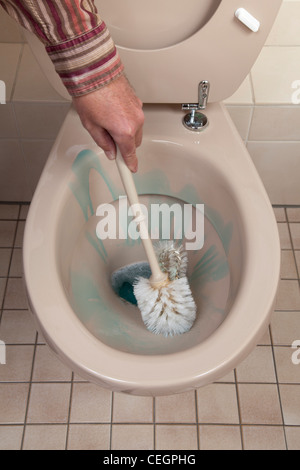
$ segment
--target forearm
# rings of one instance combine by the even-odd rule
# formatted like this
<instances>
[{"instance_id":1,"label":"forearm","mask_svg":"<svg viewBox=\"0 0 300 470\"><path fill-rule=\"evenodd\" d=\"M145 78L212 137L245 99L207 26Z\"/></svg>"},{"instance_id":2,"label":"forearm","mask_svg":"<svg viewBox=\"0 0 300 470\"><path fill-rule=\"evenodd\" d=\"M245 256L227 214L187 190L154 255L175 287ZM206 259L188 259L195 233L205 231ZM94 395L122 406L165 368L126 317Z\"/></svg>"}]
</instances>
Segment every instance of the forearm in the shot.
<instances>
[{"instance_id":1,"label":"forearm","mask_svg":"<svg viewBox=\"0 0 300 470\"><path fill-rule=\"evenodd\" d=\"M2 0L0 3L11 17L15 18L22 26L34 33L44 43L46 50L54 65L56 71L72 97L81 96L96 90L110 83L123 74L123 66L114 43L104 22L98 14L93 1L67 0L37 0L33 1L27 0Z\"/></svg>"}]
</instances>

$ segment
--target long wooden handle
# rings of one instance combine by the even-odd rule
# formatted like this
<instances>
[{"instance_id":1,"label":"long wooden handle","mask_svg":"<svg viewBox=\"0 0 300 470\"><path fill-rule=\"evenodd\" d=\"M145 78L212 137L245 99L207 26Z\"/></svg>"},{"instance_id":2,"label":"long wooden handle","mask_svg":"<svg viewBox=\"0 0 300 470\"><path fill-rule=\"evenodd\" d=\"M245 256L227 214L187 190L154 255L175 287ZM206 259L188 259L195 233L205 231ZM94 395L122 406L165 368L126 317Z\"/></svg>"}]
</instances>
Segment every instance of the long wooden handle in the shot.
<instances>
[{"instance_id":1,"label":"long wooden handle","mask_svg":"<svg viewBox=\"0 0 300 470\"><path fill-rule=\"evenodd\" d=\"M147 226L145 222L145 217L142 211L132 174L125 162L118 147L117 148L116 162L121 179L130 204L135 217L135 220L139 228L141 238L152 273L150 280L153 283L161 283L167 280L167 274L162 272L158 263L152 243L149 235Z\"/></svg>"}]
</instances>

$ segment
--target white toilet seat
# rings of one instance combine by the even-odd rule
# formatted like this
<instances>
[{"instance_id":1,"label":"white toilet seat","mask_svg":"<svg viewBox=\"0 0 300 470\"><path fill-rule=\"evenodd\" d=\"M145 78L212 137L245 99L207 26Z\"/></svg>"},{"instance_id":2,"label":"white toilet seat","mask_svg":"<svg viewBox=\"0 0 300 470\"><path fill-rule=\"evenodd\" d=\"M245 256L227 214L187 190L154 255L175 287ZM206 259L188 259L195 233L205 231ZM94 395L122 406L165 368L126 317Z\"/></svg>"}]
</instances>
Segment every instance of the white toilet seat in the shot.
<instances>
[{"instance_id":1,"label":"white toilet seat","mask_svg":"<svg viewBox=\"0 0 300 470\"><path fill-rule=\"evenodd\" d=\"M249 156L223 107L217 104L208 106L207 113L211 123L210 128L195 139L195 135L184 129L180 121L181 112L171 107L146 107L146 138L159 148L160 145L176 146L186 154L185 167L192 169L190 175L197 177L195 170L198 166L208 176L213 175L215 188L208 203L214 206L227 198L233 201L235 228L230 250L240 250L232 257L241 267L232 267L232 299L228 315L221 325L211 335L198 345L186 348L177 353L152 355L128 353L109 346L94 336L77 317L69 302L67 282L70 257L69 249L84 222L80 208L69 187L72 176L71 166L77 154L83 149L96 147L89 135L79 124L79 119L72 109L69 113L50 156L32 202L24 236L24 271L30 305L45 339L62 360L81 376L104 387L137 395L156 395L180 392L204 385L220 378L234 368L253 348L269 323L278 283L280 267L280 248L275 218L266 193ZM105 169L114 164L103 157L101 161ZM211 134L220 128L218 141L212 141ZM141 149L141 171L143 171L143 149ZM163 124L161 129L157 125L158 117Z\"/></svg>"}]
</instances>

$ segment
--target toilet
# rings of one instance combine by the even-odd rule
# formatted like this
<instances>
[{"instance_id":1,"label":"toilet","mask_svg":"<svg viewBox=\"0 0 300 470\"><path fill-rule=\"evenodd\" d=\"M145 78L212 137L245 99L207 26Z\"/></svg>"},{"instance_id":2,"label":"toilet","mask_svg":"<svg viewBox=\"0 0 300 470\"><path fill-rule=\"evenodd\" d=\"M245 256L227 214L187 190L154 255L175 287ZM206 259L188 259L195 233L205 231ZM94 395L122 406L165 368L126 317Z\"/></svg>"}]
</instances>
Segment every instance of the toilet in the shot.
<instances>
[{"instance_id":1,"label":"toilet","mask_svg":"<svg viewBox=\"0 0 300 470\"><path fill-rule=\"evenodd\" d=\"M203 207L204 235L202 245L188 251L188 279L197 307L197 318L191 330L181 335L166 338L152 333L145 328L138 307L117 295L111 283L111 274L121 267L146 260L142 243L126 236L102 239L97 236L100 209L107 204L114 208L119 231L128 225L125 193L114 161L109 161L82 126L77 114L71 106L51 151L32 200L25 228L23 251L24 275L29 306L47 343L61 361L82 378L114 391L137 395L168 395L195 389L221 379L245 359L266 332L275 303L280 273L280 246L276 223L270 201L246 148L222 102L236 91L251 69L273 25L282 0L231 0L189 1L189 6L178 0L153 1L137 0L103 0L96 3L117 45L129 79L144 104L145 120L143 143L138 150L139 170L134 176L141 202L150 210L154 203L166 207L192 207L192 214L196 214L198 205ZM26 33L28 41L53 87L64 97L68 96L42 46L33 35ZM180 242L187 247L188 235L180 231Z\"/></svg>"}]
</instances>

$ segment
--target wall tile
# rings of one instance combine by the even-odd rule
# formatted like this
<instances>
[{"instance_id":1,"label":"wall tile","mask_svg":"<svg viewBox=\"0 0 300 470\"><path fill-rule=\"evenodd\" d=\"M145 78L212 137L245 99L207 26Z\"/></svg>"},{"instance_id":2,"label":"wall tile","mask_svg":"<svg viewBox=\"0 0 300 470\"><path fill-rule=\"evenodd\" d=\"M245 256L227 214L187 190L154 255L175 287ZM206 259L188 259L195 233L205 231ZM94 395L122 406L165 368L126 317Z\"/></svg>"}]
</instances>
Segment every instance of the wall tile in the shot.
<instances>
[{"instance_id":1,"label":"wall tile","mask_svg":"<svg viewBox=\"0 0 300 470\"><path fill-rule=\"evenodd\" d=\"M20 27L17 22L8 15L2 7L0 7L0 43L20 43L24 42L21 25Z\"/></svg>"},{"instance_id":2,"label":"wall tile","mask_svg":"<svg viewBox=\"0 0 300 470\"><path fill-rule=\"evenodd\" d=\"M276 46L272 47L264 46L251 71L252 80L253 80L255 104L293 104L292 98L295 91L291 86L296 80L300 80L299 66L300 60L300 47Z\"/></svg>"},{"instance_id":3,"label":"wall tile","mask_svg":"<svg viewBox=\"0 0 300 470\"><path fill-rule=\"evenodd\" d=\"M266 41L266 45L284 45L291 46L300 45L300 2L296 1L284 1L281 6L280 10L270 34Z\"/></svg>"},{"instance_id":4,"label":"wall tile","mask_svg":"<svg viewBox=\"0 0 300 470\"><path fill-rule=\"evenodd\" d=\"M33 193L36 187L40 177L45 164L49 155L54 142L53 140L22 140L20 143L22 148L27 172L27 177L32 193Z\"/></svg>"},{"instance_id":5,"label":"wall tile","mask_svg":"<svg viewBox=\"0 0 300 470\"><path fill-rule=\"evenodd\" d=\"M20 137L23 139L55 139L69 108L70 104L58 103L48 103L18 102L14 104L17 121L20 132Z\"/></svg>"},{"instance_id":6,"label":"wall tile","mask_svg":"<svg viewBox=\"0 0 300 470\"><path fill-rule=\"evenodd\" d=\"M252 115L252 107L250 106L233 106L227 105L227 109L242 139L245 140L247 139Z\"/></svg>"},{"instance_id":7,"label":"wall tile","mask_svg":"<svg viewBox=\"0 0 300 470\"><path fill-rule=\"evenodd\" d=\"M66 102L53 88L45 76L27 43L24 47L17 76L15 88L12 99L15 101L47 101L52 102L59 101Z\"/></svg>"},{"instance_id":8,"label":"wall tile","mask_svg":"<svg viewBox=\"0 0 300 470\"><path fill-rule=\"evenodd\" d=\"M0 80L4 81L6 86L6 102L10 101L16 74L20 55L23 46L20 44L0 43Z\"/></svg>"},{"instance_id":9,"label":"wall tile","mask_svg":"<svg viewBox=\"0 0 300 470\"><path fill-rule=\"evenodd\" d=\"M259 106L254 108L253 117L249 136L249 140L260 141L300 141L300 130L299 126L300 120L300 106L283 107L279 106Z\"/></svg>"},{"instance_id":10,"label":"wall tile","mask_svg":"<svg viewBox=\"0 0 300 470\"><path fill-rule=\"evenodd\" d=\"M17 140L1 140L0 145L0 201L27 201L31 200L32 194L26 176L26 171L25 164L19 143Z\"/></svg>"},{"instance_id":11,"label":"wall tile","mask_svg":"<svg viewBox=\"0 0 300 470\"><path fill-rule=\"evenodd\" d=\"M291 204L299 205L300 201L299 171L300 165L300 142L248 142L247 147L254 163L263 182L270 198L272 204Z\"/></svg>"},{"instance_id":12,"label":"wall tile","mask_svg":"<svg viewBox=\"0 0 300 470\"><path fill-rule=\"evenodd\" d=\"M14 115L13 104L11 103L7 103L4 105L5 104L0 105L0 139L13 139L18 137L18 131L17 133L16 123ZM1 141L0 144L1 146Z\"/></svg>"}]
</instances>

